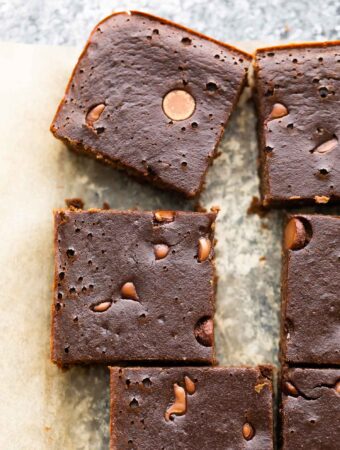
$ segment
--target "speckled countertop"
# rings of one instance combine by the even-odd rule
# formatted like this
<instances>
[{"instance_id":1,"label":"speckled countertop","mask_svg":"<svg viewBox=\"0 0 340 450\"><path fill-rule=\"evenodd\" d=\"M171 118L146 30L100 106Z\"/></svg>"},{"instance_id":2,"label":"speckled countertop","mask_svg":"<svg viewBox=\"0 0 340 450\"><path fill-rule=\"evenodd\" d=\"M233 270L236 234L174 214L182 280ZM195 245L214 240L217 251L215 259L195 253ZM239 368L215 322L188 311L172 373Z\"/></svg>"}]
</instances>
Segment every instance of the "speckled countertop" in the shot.
<instances>
[{"instance_id":1,"label":"speckled countertop","mask_svg":"<svg viewBox=\"0 0 340 450\"><path fill-rule=\"evenodd\" d=\"M272 212L264 218L246 213L253 197L258 195L256 127L256 119L250 97L250 92L247 88L219 146L221 154L209 171L206 188L201 199L202 206L221 205L217 228L217 265L219 280L216 320L217 356L221 364L242 364L277 363L279 326L282 212ZM340 3L335 0L234 0L147 0L115 2L104 0L0 0L0 40L36 44L82 46L96 23L111 12L126 9L138 9L170 19L227 42L268 42L308 40L328 40L340 38ZM65 374L54 371L46 356L49 384L55 388L47 399L55 441L49 448L80 450L92 448L107 448L109 436L108 427L108 377L104 367L74 368ZM191 209L194 204L146 185L142 186L121 173L65 151L60 144L56 152L58 176L64 185L53 207L63 207L63 198L81 196L86 200L86 207L97 207L107 200L112 208L171 209ZM49 266L46 264L46 279L43 284L47 305L50 300L50 279L52 272L52 251ZM64 85L67 74L58 67L58 75ZM53 225L48 222L45 232L47 237ZM49 323L47 318L44 333L49 334ZM27 60L27 70L34 71ZM70 49L70 66L74 50ZM60 416L55 425L56 410ZM58 403L56 407L51 400L52 396ZM46 249L51 247L46 238Z\"/></svg>"},{"instance_id":2,"label":"speckled countertop","mask_svg":"<svg viewBox=\"0 0 340 450\"><path fill-rule=\"evenodd\" d=\"M222 40L237 41L308 40L327 40L340 38L340 3L336 0L169 0L123 0L119 1L101 0L0 0L0 15L1 19L0 40L9 40L17 42L69 45L82 45L96 22L114 11L125 9L138 9L173 20Z\"/></svg>"}]
</instances>

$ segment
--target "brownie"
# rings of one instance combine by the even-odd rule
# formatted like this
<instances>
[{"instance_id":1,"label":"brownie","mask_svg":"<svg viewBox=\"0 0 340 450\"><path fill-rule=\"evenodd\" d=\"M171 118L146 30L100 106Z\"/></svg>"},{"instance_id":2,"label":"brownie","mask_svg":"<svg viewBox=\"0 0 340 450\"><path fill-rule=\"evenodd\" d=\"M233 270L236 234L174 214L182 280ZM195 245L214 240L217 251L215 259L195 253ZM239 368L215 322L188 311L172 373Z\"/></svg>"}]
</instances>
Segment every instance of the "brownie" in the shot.
<instances>
[{"instance_id":1,"label":"brownie","mask_svg":"<svg viewBox=\"0 0 340 450\"><path fill-rule=\"evenodd\" d=\"M340 201L340 149L339 145L340 131L340 41L336 42L290 45L261 49L257 50L255 60L256 100L258 112L258 122L260 161L261 189L264 204L276 206L294 204L308 204Z\"/></svg>"},{"instance_id":2,"label":"brownie","mask_svg":"<svg viewBox=\"0 0 340 450\"><path fill-rule=\"evenodd\" d=\"M105 19L95 27L80 57L51 126L54 135L68 144L76 151L87 154L105 163L124 169L142 179L147 180L161 187L177 190L188 196L194 196L200 192L206 172L216 154L216 149L230 115L235 106L245 82L251 56L235 48L163 19L143 13L133 11L116 13Z\"/></svg>"},{"instance_id":3,"label":"brownie","mask_svg":"<svg viewBox=\"0 0 340 450\"><path fill-rule=\"evenodd\" d=\"M251 449L268 450L273 448L272 385L272 369L267 366L250 368L198 367L154 368L121 368L111 367L111 450L135 449L142 450L156 449L169 450L181 449L190 450L202 450Z\"/></svg>"},{"instance_id":4,"label":"brownie","mask_svg":"<svg viewBox=\"0 0 340 450\"><path fill-rule=\"evenodd\" d=\"M316 215L299 215L291 217L285 229L282 287L282 319L281 360L289 364L340 365L340 348L339 344L340 330L340 274L339 270L340 254L340 217Z\"/></svg>"},{"instance_id":5,"label":"brownie","mask_svg":"<svg viewBox=\"0 0 340 450\"><path fill-rule=\"evenodd\" d=\"M214 359L213 320L215 304L214 231L216 212L203 213L164 211L149 212L102 210L57 210L55 214L55 282L53 312L52 360L61 366L80 363L113 363L119 361L188 361L204 363L212 363Z\"/></svg>"},{"instance_id":6,"label":"brownie","mask_svg":"<svg viewBox=\"0 0 340 450\"><path fill-rule=\"evenodd\" d=\"M306 449L311 450L338 450L340 441L340 369L324 369L297 368L284 371L282 379L282 395L281 416L282 450Z\"/></svg>"}]
</instances>

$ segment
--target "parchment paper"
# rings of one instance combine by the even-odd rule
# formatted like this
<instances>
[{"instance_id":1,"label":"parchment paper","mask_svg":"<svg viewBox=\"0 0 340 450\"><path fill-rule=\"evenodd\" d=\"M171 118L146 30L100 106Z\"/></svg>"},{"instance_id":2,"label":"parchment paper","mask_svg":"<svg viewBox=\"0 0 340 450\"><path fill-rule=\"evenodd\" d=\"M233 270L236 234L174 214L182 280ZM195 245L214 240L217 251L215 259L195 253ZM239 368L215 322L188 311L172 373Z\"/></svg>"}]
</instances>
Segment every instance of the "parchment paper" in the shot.
<instances>
[{"instance_id":1,"label":"parchment paper","mask_svg":"<svg viewBox=\"0 0 340 450\"><path fill-rule=\"evenodd\" d=\"M28 46L3 43L0 47L0 155L0 193L1 209L0 282L1 304L0 339L0 449L53 450L107 449L109 438L109 390L107 369L103 367L75 368L62 373L49 360L50 311L53 267L53 249L52 208L64 207L64 198L83 197L87 207L100 207L105 200L114 208L169 209L192 209L195 204L145 185L141 185L125 175L69 151L48 132L49 125L79 52L73 48ZM258 195L256 164L257 154L254 111L246 91L220 146L221 155L209 172L206 190L201 199L202 206L221 205L217 229L217 263L219 279L216 320L218 357L221 364L253 364L277 361L280 264L281 214L274 212L261 219L256 215L246 215L253 195Z\"/></svg>"}]
</instances>

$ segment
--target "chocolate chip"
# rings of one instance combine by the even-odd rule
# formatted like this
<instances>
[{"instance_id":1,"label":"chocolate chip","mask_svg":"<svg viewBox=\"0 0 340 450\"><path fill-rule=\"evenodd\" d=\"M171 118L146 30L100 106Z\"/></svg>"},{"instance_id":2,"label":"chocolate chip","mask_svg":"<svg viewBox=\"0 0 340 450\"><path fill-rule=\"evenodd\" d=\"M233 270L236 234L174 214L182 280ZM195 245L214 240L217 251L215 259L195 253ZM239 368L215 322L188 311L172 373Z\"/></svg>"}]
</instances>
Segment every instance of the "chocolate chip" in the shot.
<instances>
[{"instance_id":1,"label":"chocolate chip","mask_svg":"<svg viewBox=\"0 0 340 450\"><path fill-rule=\"evenodd\" d=\"M288 115L288 111L286 107L282 104L278 103L275 103L269 116L269 120L272 120L280 118L285 116Z\"/></svg>"},{"instance_id":2,"label":"chocolate chip","mask_svg":"<svg viewBox=\"0 0 340 450\"><path fill-rule=\"evenodd\" d=\"M331 139L318 146L310 152L313 153L322 154L326 154L332 152L338 145L338 139L335 137Z\"/></svg>"},{"instance_id":3,"label":"chocolate chip","mask_svg":"<svg viewBox=\"0 0 340 450\"><path fill-rule=\"evenodd\" d=\"M160 210L155 212L154 217L157 222L171 222L174 220L175 212L173 211Z\"/></svg>"},{"instance_id":4,"label":"chocolate chip","mask_svg":"<svg viewBox=\"0 0 340 450\"><path fill-rule=\"evenodd\" d=\"M296 388L291 382L287 381L286 381L284 385L284 390L286 393L287 394L296 397L299 395L297 390Z\"/></svg>"},{"instance_id":5,"label":"chocolate chip","mask_svg":"<svg viewBox=\"0 0 340 450\"><path fill-rule=\"evenodd\" d=\"M112 303L111 301L107 301L98 304L92 307L92 310L95 312L103 312L109 309Z\"/></svg>"},{"instance_id":6,"label":"chocolate chip","mask_svg":"<svg viewBox=\"0 0 340 450\"><path fill-rule=\"evenodd\" d=\"M306 231L304 225L301 220L296 218L292 218L288 223L285 229L285 233L284 240L286 249L298 250L304 247L306 240Z\"/></svg>"},{"instance_id":7,"label":"chocolate chip","mask_svg":"<svg viewBox=\"0 0 340 450\"><path fill-rule=\"evenodd\" d=\"M198 239L198 261L201 262L205 261L209 256L210 255L211 247L211 242L208 238L202 237Z\"/></svg>"},{"instance_id":8,"label":"chocolate chip","mask_svg":"<svg viewBox=\"0 0 340 450\"><path fill-rule=\"evenodd\" d=\"M105 104L98 104L89 110L86 117L86 122L89 127L93 128L94 123L99 119L101 115L105 108Z\"/></svg>"},{"instance_id":9,"label":"chocolate chip","mask_svg":"<svg viewBox=\"0 0 340 450\"><path fill-rule=\"evenodd\" d=\"M185 384L185 388L187 392L189 395L193 395L194 394L196 390L196 386L194 382L187 376L185 376L184 379Z\"/></svg>"},{"instance_id":10,"label":"chocolate chip","mask_svg":"<svg viewBox=\"0 0 340 450\"><path fill-rule=\"evenodd\" d=\"M139 300L134 283L130 282L126 282L122 287L121 290L121 294L123 299L129 299L138 301Z\"/></svg>"},{"instance_id":11,"label":"chocolate chip","mask_svg":"<svg viewBox=\"0 0 340 450\"><path fill-rule=\"evenodd\" d=\"M325 204L329 202L330 198L331 197L325 196L316 196L314 197L315 203L320 204Z\"/></svg>"},{"instance_id":12,"label":"chocolate chip","mask_svg":"<svg viewBox=\"0 0 340 450\"><path fill-rule=\"evenodd\" d=\"M335 387L335 391L339 394L340 394L340 380L336 383Z\"/></svg>"},{"instance_id":13,"label":"chocolate chip","mask_svg":"<svg viewBox=\"0 0 340 450\"><path fill-rule=\"evenodd\" d=\"M214 332L213 334L214 329L213 320L209 317L202 317L197 323L194 330L194 334L197 341L202 345L206 347L211 347L213 344Z\"/></svg>"},{"instance_id":14,"label":"chocolate chip","mask_svg":"<svg viewBox=\"0 0 340 450\"><path fill-rule=\"evenodd\" d=\"M174 386L175 402L166 410L165 415L165 420L168 421L170 420L172 414L178 415L182 415L185 414L187 408L186 401L186 394L184 388L175 383Z\"/></svg>"},{"instance_id":15,"label":"chocolate chip","mask_svg":"<svg viewBox=\"0 0 340 450\"><path fill-rule=\"evenodd\" d=\"M247 422L243 424L242 430L243 436L247 441L251 440L254 437L255 433L254 429L250 423Z\"/></svg>"},{"instance_id":16,"label":"chocolate chip","mask_svg":"<svg viewBox=\"0 0 340 450\"><path fill-rule=\"evenodd\" d=\"M154 246L154 253L157 260L165 258L168 255L169 251L169 246L168 246L165 244L158 244Z\"/></svg>"},{"instance_id":17,"label":"chocolate chip","mask_svg":"<svg viewBox=\"0 0 340 450\"><path fill-rule=\"evenodd\" d=\"M175 121L181 121L187 119L192 116L195 110L196 104L195 99L187 91L183 90L173 90L166 94L163 100L163 110L166 116Z\"/></svg>"}]
</instances>

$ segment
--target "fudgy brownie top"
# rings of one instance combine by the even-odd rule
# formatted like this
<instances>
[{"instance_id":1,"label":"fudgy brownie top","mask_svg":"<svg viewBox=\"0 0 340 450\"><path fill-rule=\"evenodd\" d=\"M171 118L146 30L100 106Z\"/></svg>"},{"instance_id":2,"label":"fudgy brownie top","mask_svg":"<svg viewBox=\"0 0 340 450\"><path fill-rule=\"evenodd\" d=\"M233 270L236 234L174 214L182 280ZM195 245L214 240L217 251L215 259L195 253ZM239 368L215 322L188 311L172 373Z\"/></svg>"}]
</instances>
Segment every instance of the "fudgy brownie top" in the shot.
<instances>
[{"instance_id":1,"label":"fudgy brownie top","mask_svg":"<svg viewBox=\"0 0 340 450\"><path fill-rule=\"evenodd\" d=\"M132 173L162 186L180 191L189 196L195 195L200 191L205 173L213 157L227 120L236 103L246 78L246 72L251 60L250 55L185 28L159 18L142 13L132 12L115 14L100 22L93 31L73 73L65 94L50 128L55 136L62 139L76 148L108 163L127 169Z\"/></svg>"},{"instance_id":2,"label":"fudgy brownie top","mask_svg":"<svg viewBox=\"0 0 340 450\"><path fill-rule=\"evenodd\" d=\"M302 448L306 448L316 450L335 450L339 448L340 434L340 423L339 419L340 401L340 369L305 369L297 368L293 369L285 370L282 379L282 387L283 393L281 410L282 416L282 429L283 449L288 450Z\"/></svg>"},{"instance_id":3,"label":"fudgy brownie top","mask_svg":"<svg viewBox=\"0 0 340 450\"><path fill-rule=\"evenodd\" d=\"M292 217L286 226L284 244L284 257L282 303L282 328L281 349L283 361L295 364L310 364L327 365L340 364L340 349L339 345L340 327L340 302L339 298L340 282L339 262L340 254L340 217L316 215L300 215Z\"/></svg>"},{"instance_id":4,"label":"fudgy brownie top","mask_svg":"<svg viewBox=\"0 0 340 450\"><path fill-rule=\"evenodd\" d=\"M55 212L55 295L53 311L53 337L52 359L60 365L79 363L106 363L118 361L154 360L163 361L193 361L209 363L213 362L213 323L215 287L213 258L214 228L216 213L199 213L164 211L149 212L127 211L74 211L60 210Z\"/></svg>"},{"instance_id":5,"label":"fudgy brownie top","mask_svg":"<svg viewBox=\"0 0 340 450\"><path fill-rule=\"evenodd\" d=\"M111 368L111 449L124 449L135 448L140 450L153 448L167 450L173 449L202 450L242 449L246 448L264 450L273 449L272 420L272 372L270 367L254 368L225 368L221 367L209 368L186 367L180 368L148 368Z\"/></svg>"},{"instance_id":6,"label":"fudgy brownie top","mask_svg":"<svg viewBox=\"0 0 340 450\"><path fill-rule=\"evenodd\" d=\"M340 42L293 45L261 49L256 52L255 66L256 84L256 97L259 116L259 129L262 189L263 201L268 204L302 201L322 203L340 198L340 148L339 144L340 134Z\"/></svg>"}]
</instances>

